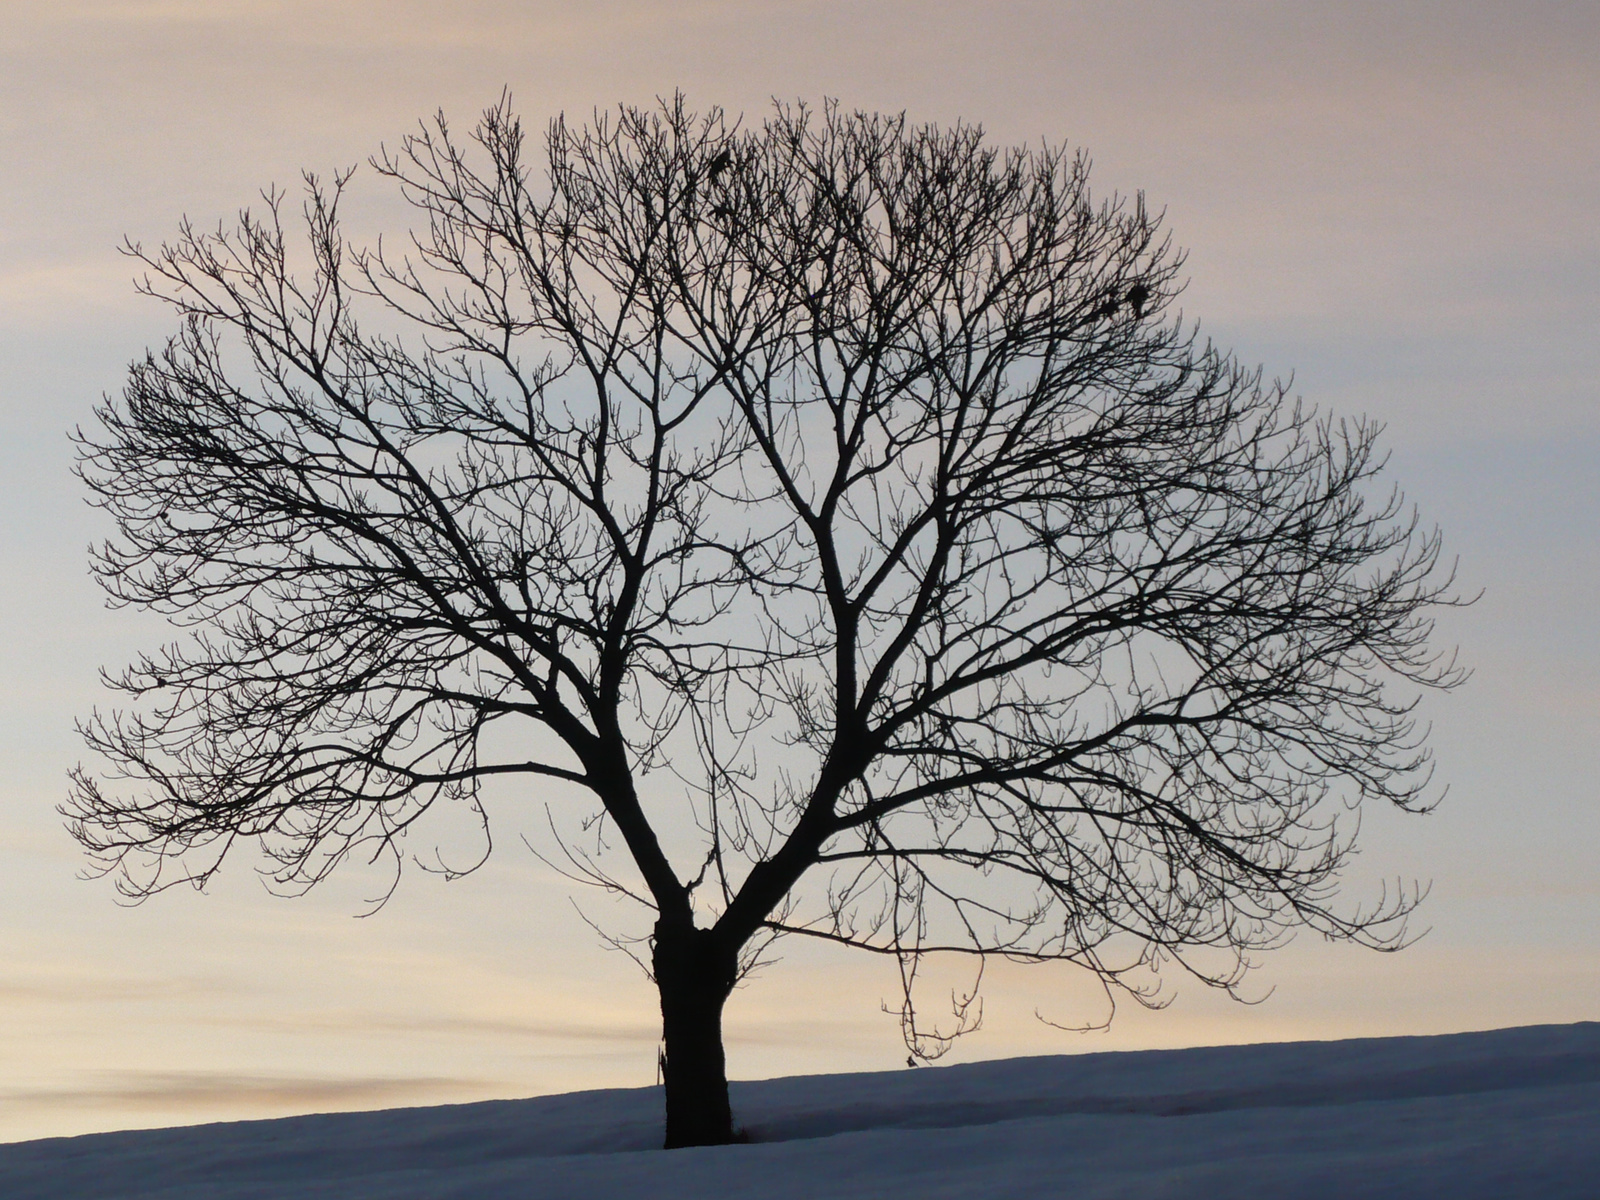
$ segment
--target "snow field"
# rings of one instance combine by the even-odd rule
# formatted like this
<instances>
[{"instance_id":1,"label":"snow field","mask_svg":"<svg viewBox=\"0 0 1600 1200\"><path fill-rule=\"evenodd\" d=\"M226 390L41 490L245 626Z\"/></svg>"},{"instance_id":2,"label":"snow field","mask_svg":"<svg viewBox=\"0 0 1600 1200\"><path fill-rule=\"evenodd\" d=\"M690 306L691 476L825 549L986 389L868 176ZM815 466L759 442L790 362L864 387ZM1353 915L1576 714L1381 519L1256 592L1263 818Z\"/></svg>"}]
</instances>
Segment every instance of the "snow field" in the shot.
<instances>
[{"instance_id":1,"label":"snow field","mask_svg":"<svg viewBox=\"0 0 1600 1200\"><path fill-rule=\"evenodd\" d=\"M1600 1022L1441 1036L1054 1056L885 1073L791 1078L735 1084L732 1098L750 1145L660 1152L660 1092L653 1088L62 1138L0 1146L0 1197L11 1200L256 1200L296 1197L348 1200L689 1198L936 1200L960 1197L1182 1198L1269 1197L1540 1198L1600 1198Z\"/></svg>"}]
</instances>

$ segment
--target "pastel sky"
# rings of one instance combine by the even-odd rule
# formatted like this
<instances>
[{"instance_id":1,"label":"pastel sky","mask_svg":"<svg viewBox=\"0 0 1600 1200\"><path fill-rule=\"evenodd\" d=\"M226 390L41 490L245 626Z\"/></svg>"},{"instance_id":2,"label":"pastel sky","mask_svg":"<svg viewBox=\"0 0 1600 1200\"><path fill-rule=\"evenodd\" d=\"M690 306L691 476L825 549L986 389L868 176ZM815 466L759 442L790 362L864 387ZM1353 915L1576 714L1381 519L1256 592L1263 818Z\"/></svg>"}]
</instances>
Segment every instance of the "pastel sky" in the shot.
<instances>
[{"instance_id":1,"label":"pastel sky","mask_svg":"<svg viewBox=\"0 0 1600 1200\"><path fill-rule=\"evenodd\" d=\"M439 108L465 126L507 86L530 126L683 89L694 104L758 115L775 95L982 124L997 142L1066 141L1091 151L1098 191L1142 189L1189 252L1186 309L1220 343L1284 376L1308 402L1388 423L1392 477L1442 529L1476 606L1446 615L1440 633L1477 672L1467 687L1427 705L1448 800L1427 819L1371 812L1349 894L1375 896L1385 877L1432 880L1423 941L1392 957L1302 939L1265 962L1247 1007L1187 986L1164 1013L1124 1012L1107 1034L1067 1035L1033 1017L1072 1023L1100 1016L1094 992L1068 973L1016 968L993 973L985 1029L958 1044L956 1059L1146 1046L1433 1032L1600 1018L1600 632L1600 7L1590 3L915 3L833 0L558 3L389 0L0 0L0 922L0 1139L337 1108L379 1107L653 1082L656 1035L653 989L630 962L598 945L559 881L513 835L541 819L537 804L506 803L498 855L481 873L454 884L413 872L378 916L354 920L375 881L356 869L298 901L268 896L243 859L212 888L119 908L108 883L79 880L81 860L54 811L79 751L72 718L108 701L95 672L166 636L158 621L103 609L83 548L108 531L72 479L66 433L168 327L167 313L135 295L119 240L169 237L184 213L203 225L226 219L267 185L359 163ZM890 1068L902 1060L884 964L798 947L735 996L727 1013L734 1075ZM405 214L372 189L360 221L393 229ZM590 919L610 919L603 898L575 897Z\"/></svg>"}]
</instances>

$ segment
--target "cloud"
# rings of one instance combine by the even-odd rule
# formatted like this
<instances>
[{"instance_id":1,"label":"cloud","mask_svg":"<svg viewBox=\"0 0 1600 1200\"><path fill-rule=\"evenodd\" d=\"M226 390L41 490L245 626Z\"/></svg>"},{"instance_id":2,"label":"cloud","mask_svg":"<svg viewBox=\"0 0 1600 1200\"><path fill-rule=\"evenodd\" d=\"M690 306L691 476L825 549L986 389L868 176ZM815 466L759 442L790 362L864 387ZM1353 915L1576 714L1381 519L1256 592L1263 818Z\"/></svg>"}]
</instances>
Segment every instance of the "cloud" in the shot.
<instances>
[{"instance_id":1,"label":"cloud","mask_svg":"<svg viewBox=\"0 0 1600 1200\"><path fill-rule=\"evenodd\" d=\"M96 317L103 319L138 319L152 305L136 293L132 283L136 273L125 260L98 248L75 257L8 265L0 269L0 326L9 330L58 328L62 323Z\"/></svg>"},{"instance_id":2,"label":"cloud","mask_svg":"<svg viewBox=\"0 0 1600 1200\"><path fill-rule=\"evenodd\" d=\"M660 1033L656 1026L633 1023L604 1024L592 1022L549 1020L522 1021L511 1018L421 1014L381 1014L347 1012L327 1014L310 1014L289 1017L218 1015L217 1023L247 1025L253 1028L299 1033L326 1032L388 1035L393 1034L481 1035L560 1040L579 1040L649 1044L659 1041Z\"/></svg>"},{"instance_id":3,"label":"cloud","mask_svg":"<svg viewBox=\"0 0 1600 1200\"><path fill-rule=\"evenodd\" d=\"M202 1110L283 1107L294 1109L384 1107L446 1095L459 1098L464 1094L481 1095L504 1089L502 1084L482 1079L434 1076L405 1078L360 1077L338 1078L255 1075L218 1072L107 1072L99 1082L78 1088L37 1088L0 1090L0 1103L46 1109L115 1108L133 1110Z\"/></svg>"},{"instance_id":4,"label":"cloud","mask_svg":"<svg viewBox=\"0 0 1600 1200\"><path fill-rule=\"evenodd\" d=\"M78 975L17 979L0 979L0 1003L85 1004L118 1003L218 995L240 991L240 985L221 980L188 978L148 979Z\"/></svg>"},{"instance_id":5,"label":"cloud","mask_svg":"<svg viewBox=\"0 0 1600 1200\"><path fill-rule=\"evenodd\" d=\"M619 1021L614 1023L561 1019L521 1020L513 1018L448 1014L378 1014L351 1011L289 1016L258 1016L227 1013L213 1015L209 1023L296 1034L324 1033L385 1036L397 1034L451 1037L456 1036L599 1042L622 1046L652 1046L661 1039L660 1025L652 1022ZM792 1020L784 1012L765 1017L738 1012L730 1017L725 1040L730 1044L769 1046L804 1044L841 1035L837 1022Z\"/></svg>"}]
</instances>

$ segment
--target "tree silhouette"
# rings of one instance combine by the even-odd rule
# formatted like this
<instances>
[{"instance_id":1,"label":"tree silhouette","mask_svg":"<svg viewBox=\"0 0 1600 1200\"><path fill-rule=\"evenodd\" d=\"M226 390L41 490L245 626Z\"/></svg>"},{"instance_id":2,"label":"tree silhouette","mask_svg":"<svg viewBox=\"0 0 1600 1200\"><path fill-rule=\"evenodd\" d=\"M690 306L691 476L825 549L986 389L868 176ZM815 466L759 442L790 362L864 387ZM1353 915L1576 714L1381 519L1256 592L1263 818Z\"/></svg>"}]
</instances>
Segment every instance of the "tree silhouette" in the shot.
<instances>
[{"instance_id":1,"label":"tree silhouette","mask_svg":"<svg viewBox=\"0 0 1600 1200\"><path fill-rule=\"evenodd\" d=\"M390 856L398 878L406 833L434 805L465 805L488 825L484 782L504 776L595 836L558 841L573 875L635 899L653 915L645 958L662 1000L667 1145L717 1143L733 1136L720 1031L724 1001L771 937L801 934L896 957L905 983L903 1031L914 1058L933 1058L978 1018L973 996L959 998L953 1027L924 1029L912 1004L917 962L932 951L1078 963L1116 993L1161 1003L1152 969L1168 963L1232 990L1257 951L1301 927L1383 948L1401 944L1414 891L1361 911L1334 904L1359 801L1423 807L1427 757L1411 715L1418 689L1458 678L1428 647L1430 605L1449 601L1437 540L1392 492L1367 493L1380 468L1372 424L1320 417L1217 350L1172 312L1182 260L1143 205L1091 199L1082 155L989 147L978 128L913 128L901 118L779 106L758 129L688 112L681 100L549 130L540 173L504 100L461 142L440 118L373 163L427 222L403 251L347 247L337 213L349 176L307 181L304 247L286 232L279 192L235 224L136 254L183 324L79 434L82 478L118 525L94 566L112 600L166 613L189 632L113 681L142 704L83 724L110 772L77 771L68 811L76 837L132 897L210 877L241 838L261 844L285 889L314 885L351 852Z\"/></svg>"}]
</instances>

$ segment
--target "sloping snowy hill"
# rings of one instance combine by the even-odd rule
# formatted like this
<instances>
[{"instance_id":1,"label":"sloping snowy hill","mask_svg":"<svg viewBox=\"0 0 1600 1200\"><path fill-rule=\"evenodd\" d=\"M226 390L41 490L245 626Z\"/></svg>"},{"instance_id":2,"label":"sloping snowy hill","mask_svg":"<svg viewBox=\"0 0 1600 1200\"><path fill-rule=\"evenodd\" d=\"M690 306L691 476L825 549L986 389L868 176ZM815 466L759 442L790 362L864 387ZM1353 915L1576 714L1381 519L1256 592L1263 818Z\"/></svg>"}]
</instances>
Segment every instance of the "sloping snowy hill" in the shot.
<instances>
[{"instance_id":1,"label":"sloping snowy hill","mask_svg":"<svg viewBox=\"0 0 1600 1200\"><path fill-rule=\"evenodd\" d=\"M735 1084L733 1104L753 1139L747 1146L660 1152L659 1090L633 1089L452 1106L317 1116L55 1139L0 1146L0 1196L10 1200L234 1200L294 1197L494 1200L724 1197L926 1199L941 1197L1299 1197L1600 1198L1600 1022L1455 1035L1032 1058L889 1073L794 1078Z\"/></svg>"}]
</instances>

